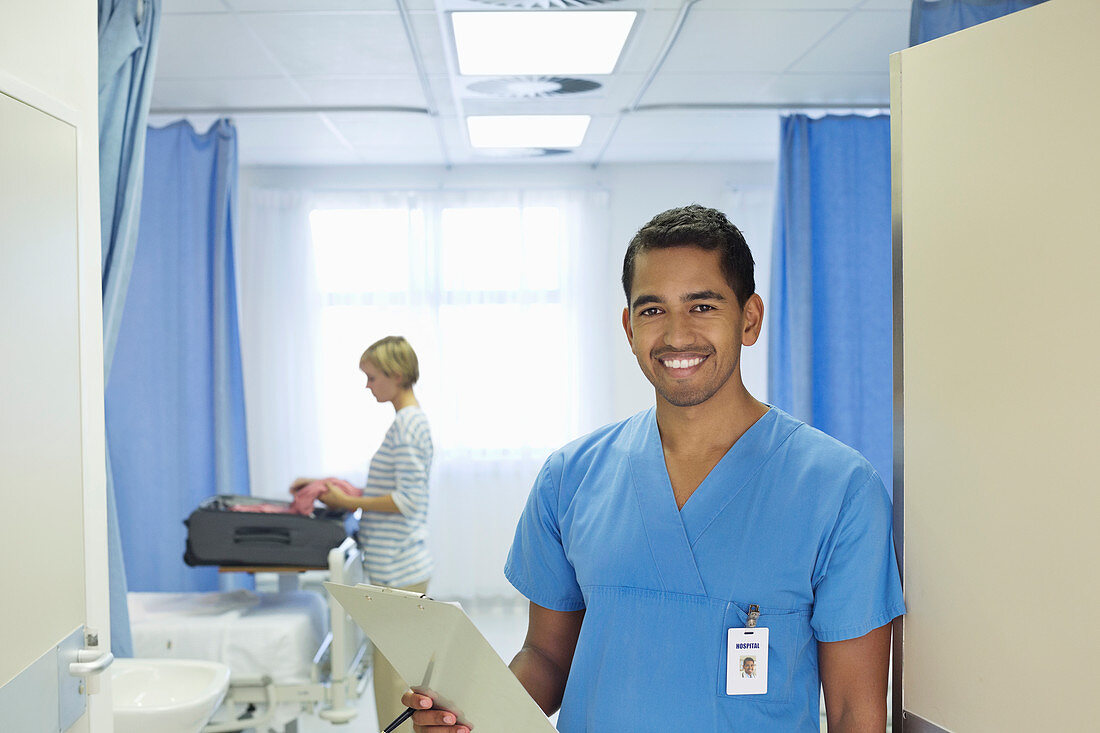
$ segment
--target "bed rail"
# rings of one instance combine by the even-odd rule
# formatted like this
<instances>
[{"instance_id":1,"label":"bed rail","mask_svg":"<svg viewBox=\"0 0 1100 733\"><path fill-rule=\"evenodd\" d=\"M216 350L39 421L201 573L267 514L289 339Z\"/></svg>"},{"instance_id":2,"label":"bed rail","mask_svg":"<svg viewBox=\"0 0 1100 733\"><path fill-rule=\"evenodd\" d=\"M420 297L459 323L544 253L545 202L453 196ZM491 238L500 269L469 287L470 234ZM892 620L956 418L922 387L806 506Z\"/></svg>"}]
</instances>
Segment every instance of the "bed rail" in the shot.
<instances>
[{"instance_id":1,"label":"bed rail","mask_svg":"<svg viewBox=\"0 0 1100 733\"><path fill-rule=\"evenodd\" d=\"M322 719L335 723L346 723L357 715L357 709L349 703L358 697L360 689L358 672L365 658L367 641L361 630L339 604L329 596L330 625L331 633L330 654L331 678L329 689L329 706L318 713ZM344 543L329 552L328 559L331 581L347 585L359 584L364 580L360 552L355 540L349 537Z\"/></svg>"}]
</instances>

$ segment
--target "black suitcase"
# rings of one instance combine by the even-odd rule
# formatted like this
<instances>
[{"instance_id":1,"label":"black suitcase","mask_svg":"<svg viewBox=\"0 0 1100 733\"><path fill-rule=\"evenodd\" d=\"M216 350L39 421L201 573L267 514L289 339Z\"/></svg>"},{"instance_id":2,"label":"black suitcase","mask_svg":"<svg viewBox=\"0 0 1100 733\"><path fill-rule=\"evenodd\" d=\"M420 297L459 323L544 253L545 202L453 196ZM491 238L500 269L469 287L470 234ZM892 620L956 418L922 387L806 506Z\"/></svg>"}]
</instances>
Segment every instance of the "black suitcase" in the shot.
<instances>
[{"instance_id":1,"label":"black suitcase","mask_svg":"<svg viewBox=\"0 0 1100 733\"><path fill-rule=\"evenodd\" d=\"M275 504L289 507L290 503L255 497L228 495L217 495L204 500L183 523L187 526L187 539L184 560L189 566L262 566L327 567L329 550L340 545L348 536L345 527L346 512L318 508L312 517L297 514L232 511L233 506L253 504Z\"/></svg>"}]
</instances>

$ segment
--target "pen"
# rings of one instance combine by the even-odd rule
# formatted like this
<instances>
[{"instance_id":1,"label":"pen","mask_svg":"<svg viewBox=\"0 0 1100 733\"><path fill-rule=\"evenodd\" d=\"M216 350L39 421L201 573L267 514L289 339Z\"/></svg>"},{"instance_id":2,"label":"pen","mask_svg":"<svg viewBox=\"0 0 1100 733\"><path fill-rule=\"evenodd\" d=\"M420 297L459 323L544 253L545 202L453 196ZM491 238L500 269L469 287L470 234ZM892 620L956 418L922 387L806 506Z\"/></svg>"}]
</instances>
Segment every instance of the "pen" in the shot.
<instances>
[{"instance_id":1,"label":"pen","mask_svg":"<svg viewBox=\"0 0 1100 733\"><path fill-rule=\"evenodd\" d=\"M400 715L381 732L384 733L392 733L404 722L411 717L415 710L414 708L408 708Z\"/></svg>"}]
</instances>

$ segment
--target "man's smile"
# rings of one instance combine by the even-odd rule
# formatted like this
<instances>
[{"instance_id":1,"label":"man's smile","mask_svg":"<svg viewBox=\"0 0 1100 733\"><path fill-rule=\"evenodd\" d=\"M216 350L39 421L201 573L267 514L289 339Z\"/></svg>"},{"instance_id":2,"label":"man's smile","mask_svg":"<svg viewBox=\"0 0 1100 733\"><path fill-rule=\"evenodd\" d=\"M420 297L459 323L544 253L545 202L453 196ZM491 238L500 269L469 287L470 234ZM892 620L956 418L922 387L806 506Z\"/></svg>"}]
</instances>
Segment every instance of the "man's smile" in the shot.
<instances>
[{"instance_id":1,"label":"man's smile","mask_svg":"<svg viewBox=\"0 0 1100 733\"><path fill-rule=\"evenodd\" d=\"M709 356L699 355L683 355L667 356L657 357L656 360L667 369L672 372L672 376L682 378L694 373L697 369Z\"/></svg>"}]
</instances>

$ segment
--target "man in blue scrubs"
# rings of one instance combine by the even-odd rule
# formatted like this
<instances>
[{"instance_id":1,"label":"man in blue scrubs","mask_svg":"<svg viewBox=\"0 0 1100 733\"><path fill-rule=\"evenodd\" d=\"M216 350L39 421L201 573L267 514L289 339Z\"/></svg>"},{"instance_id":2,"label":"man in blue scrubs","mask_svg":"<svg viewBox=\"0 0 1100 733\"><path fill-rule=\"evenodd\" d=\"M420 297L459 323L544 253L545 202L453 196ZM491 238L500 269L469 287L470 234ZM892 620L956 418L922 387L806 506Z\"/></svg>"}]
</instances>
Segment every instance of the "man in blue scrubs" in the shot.
<instances>
[{"instance_id":1,"label":"man in blue scrubs","mask_svg":"<svg viewBox=\"0 0 1100 733\"><path fill-rule=\"evenodd\" d=\"M891 619L905 612L891 536L891 504L880 477L860 454L749 394L741 379L740 350L757 342L764 306L754 291L753 261L741 233L718 211L694 205L660 213L637 233L627 250L623 271L625 334L643 372L655 388L655 407L571 443L550 456L535 482L505 568L508 579L531 601L528 637L510 667L546 713L559 710L558 727L563 733L637 731L818 731L819 688L824 690L830 733L885 730ZM449 712L432 708L413 715L416 731L466 731ZM412 707L430 707L431 699L409 692L404 699ZM742 674L744 655L753 655L755 677Z\"/></svg>"}]
</instances>

